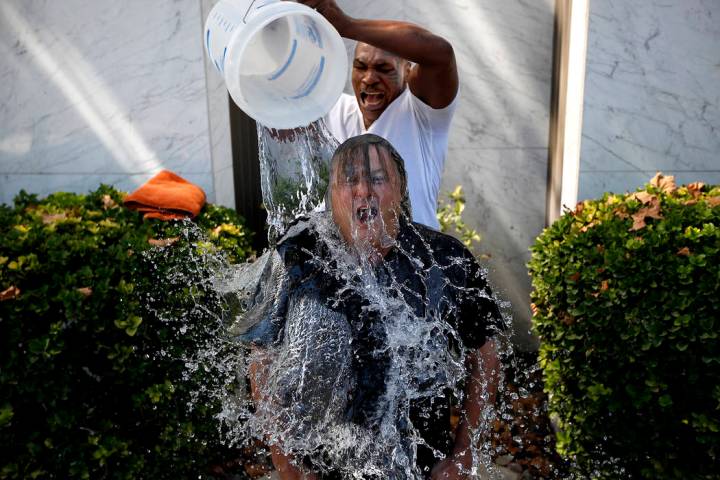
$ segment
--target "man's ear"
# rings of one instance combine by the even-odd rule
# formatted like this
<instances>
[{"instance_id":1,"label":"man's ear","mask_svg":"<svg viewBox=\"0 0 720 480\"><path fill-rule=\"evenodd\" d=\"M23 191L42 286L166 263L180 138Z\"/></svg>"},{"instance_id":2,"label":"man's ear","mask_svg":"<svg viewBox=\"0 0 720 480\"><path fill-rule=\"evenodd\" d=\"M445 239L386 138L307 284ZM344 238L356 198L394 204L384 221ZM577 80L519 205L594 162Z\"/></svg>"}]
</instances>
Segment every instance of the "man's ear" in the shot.
<instances>
[{"instance_id":1,"label":"man's ear","mask_svg":"<svg viewBox=\"0 0 720 480\"><path fill-rule=\"evenodd\" d=\"M404 77L406 81L407 82L413 64L412 62L407 60L403 60L404 66L403 64L403 69Z\"/></svg>"}]
</instances>

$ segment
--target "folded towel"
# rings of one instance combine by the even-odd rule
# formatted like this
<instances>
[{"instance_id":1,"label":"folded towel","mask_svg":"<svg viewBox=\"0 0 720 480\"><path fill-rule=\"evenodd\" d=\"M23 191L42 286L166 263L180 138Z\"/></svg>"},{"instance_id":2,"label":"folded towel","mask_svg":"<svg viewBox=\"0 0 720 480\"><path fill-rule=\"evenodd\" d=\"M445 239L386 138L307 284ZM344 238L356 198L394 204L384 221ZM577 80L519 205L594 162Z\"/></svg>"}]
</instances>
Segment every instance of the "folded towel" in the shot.
<instances>
[{"instance_id":1,"label":"folded towel","mask_svg":"<svg viewBox=\"0 0 720 480\"><path fill-rule=\"evenodd\" d=\"M144 213L144 219L152 218L166 220L188 218L193 218L199 213L206 201L206 196L203 190L196 185L167 170L163 170L126 197L123 202L126 207Z\"/></svg>"}]
</instances>

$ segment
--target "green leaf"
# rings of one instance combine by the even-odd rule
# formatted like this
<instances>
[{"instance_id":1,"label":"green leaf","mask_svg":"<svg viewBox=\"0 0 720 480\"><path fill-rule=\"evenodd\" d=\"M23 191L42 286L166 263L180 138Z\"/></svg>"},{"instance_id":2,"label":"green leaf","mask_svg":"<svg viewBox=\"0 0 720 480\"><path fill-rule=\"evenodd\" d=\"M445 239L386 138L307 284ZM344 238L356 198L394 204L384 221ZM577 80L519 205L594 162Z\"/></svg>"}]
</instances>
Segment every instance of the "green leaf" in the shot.
<instances>
[{"instance_id":1,"label":"green leaf","mask_svg":"<svg viewBox=\"0 0 720 480\"><path fill-rule=\"evenodd\" d=\"M10 423L14 415L13 407L7 403L0 407L0 428L4 427Z\"/></svg>"}]
</instances>

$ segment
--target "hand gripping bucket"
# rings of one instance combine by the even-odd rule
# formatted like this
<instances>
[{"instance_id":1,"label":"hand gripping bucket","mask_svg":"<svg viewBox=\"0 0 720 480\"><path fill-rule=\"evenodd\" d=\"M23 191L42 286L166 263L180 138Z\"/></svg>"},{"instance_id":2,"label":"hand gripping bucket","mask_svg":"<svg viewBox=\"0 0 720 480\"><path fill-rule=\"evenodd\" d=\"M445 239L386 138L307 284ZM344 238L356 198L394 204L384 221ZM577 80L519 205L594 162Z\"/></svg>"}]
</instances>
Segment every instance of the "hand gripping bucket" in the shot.
<instances>
[{"instance_id":1,"label":"hand gripping bucket","mask_svg":"<svg viewBox=\"0 0 720 480\"><path fill-rule=\"evenodd\" d=\"M210 60L224 77L227 88L234 102L246 113L264 126L281 129L288 129L307 125L326 114L338 99L344 88L348 73L348 61L344 43L335 28L319 13L305 5L289 1L269 0L220 0L212 9L205 23L205 43Z\"/></svg>"}]
</instances>

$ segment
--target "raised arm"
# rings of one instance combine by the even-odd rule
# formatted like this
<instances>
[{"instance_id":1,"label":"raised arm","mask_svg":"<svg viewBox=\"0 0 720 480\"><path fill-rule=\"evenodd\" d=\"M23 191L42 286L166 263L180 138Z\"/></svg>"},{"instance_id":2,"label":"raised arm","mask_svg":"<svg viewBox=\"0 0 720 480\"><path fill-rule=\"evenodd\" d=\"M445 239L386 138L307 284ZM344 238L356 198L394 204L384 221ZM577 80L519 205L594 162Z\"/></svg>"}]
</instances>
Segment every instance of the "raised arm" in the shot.
<instances>
[{"instance_id":1,"label":"raised arm","mask_svg":"<svg viewBox=\"0 0 720 480\"><path fill-rule=\"evenodd\" d=\"M443 108L449 105L457 94L459 82L454 50L448 41L415 24L399 21L385 20L358 19L349 16L342 11L334 0L297 0L315 9L328 19L343 37L369 44L398 56L414 63L409 73L408 84L412 92L425 103L436 109Z\"/></svg>"}]
</instances>

